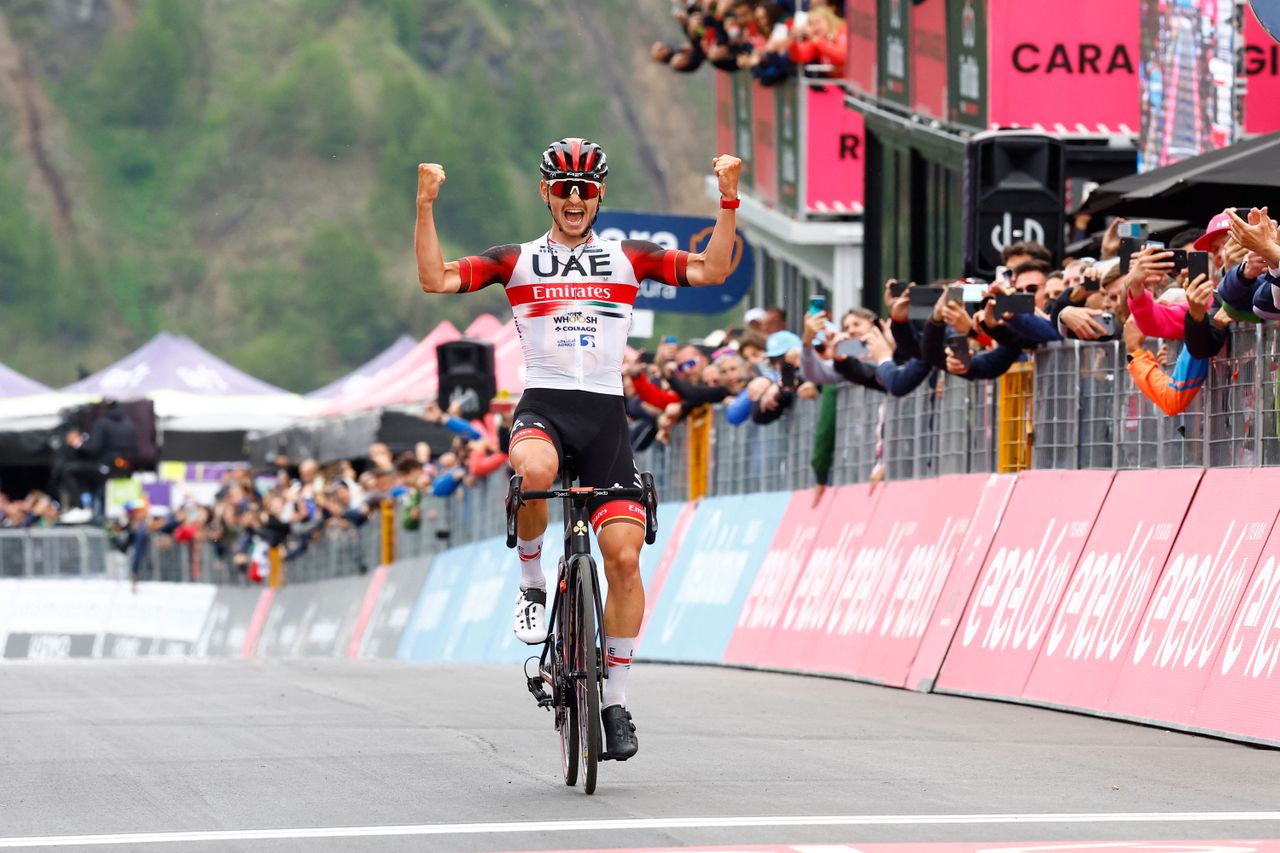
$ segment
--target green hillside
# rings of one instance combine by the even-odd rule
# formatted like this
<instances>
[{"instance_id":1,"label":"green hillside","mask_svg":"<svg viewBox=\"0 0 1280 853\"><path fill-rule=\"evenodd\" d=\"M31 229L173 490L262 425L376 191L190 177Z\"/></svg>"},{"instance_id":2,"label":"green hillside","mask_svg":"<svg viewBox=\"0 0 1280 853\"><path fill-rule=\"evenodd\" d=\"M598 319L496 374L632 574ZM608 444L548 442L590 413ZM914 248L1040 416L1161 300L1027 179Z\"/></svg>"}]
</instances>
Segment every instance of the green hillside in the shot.
<instances>
[{"instance_id":1,"label":"green hillside","mask_svg":"<svg viewBox=\"0 0 1280 853\"><path fill-rule=\"evenodd\" d=\"M73 381L78 367L97 369L162 330L186 334L244 370L294 390L308 390L355 366L405 331L421 336L442 318L463 325L481 311L504 309L497 290L460 298L427 297L418 290L411 248L416 165L425 159L444 163L450 175L436 215L450 255L536 235L547 225L536 191L536 160L544 144L563 135L592 136L610 150L610 202L621 208L699 210L699 179L711 152L712 120L709 78L680 79L645 61L646 44L669 33L666 4L602 0L224 0L220 2L0 0L0 311L0 361L52 385Z\"/></svg>"}]
</instances>

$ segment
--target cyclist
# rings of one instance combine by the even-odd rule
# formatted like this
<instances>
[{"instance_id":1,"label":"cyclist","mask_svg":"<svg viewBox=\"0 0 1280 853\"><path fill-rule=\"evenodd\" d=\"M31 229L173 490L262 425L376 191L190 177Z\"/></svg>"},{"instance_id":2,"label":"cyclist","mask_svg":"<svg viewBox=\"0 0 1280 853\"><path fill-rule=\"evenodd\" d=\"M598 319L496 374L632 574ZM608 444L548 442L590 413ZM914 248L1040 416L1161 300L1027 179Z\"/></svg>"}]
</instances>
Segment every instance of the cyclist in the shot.
<instances>
[{"instance_id":1,"label":"cyclist","mask_svg":"<svg viewBox=\"0 0 1280 853\"><path fill-rule=\"evenodd\" d=\"M653 242L600 240L592 231L606 189L607 159L601 146L583 138L565 138L551 144L542 154L539 191L551 214L551 230L530 242L492 247L480 255L444 262L432 210L446 176L441 164L419 164L415 245L420 283L427 293L468 293L496 283L504 287L513 312L526 364L526 389L514 414L509 461L527 490L552 489L567 453L574 457L582 486L640 485L629 442L623 394L622 366L637 290L645 278L680 287L721 284L729 273L734 241L740 159L726 154L712 160L721 196L721 209L704 253L665 250ZM602 555L609 590L604 613L608 675L605 684L602 717L609 756L625 761L639 748L625 696L626 677L645 609L638 557L644 538L644 509L632 500L598 500L588 508ZM547 517L546 501L530 501L520 509L516 533L521 575L514 632L525 644L543 643L546 637L546 589L540 558Z\"/></svg>"}]
</instances>

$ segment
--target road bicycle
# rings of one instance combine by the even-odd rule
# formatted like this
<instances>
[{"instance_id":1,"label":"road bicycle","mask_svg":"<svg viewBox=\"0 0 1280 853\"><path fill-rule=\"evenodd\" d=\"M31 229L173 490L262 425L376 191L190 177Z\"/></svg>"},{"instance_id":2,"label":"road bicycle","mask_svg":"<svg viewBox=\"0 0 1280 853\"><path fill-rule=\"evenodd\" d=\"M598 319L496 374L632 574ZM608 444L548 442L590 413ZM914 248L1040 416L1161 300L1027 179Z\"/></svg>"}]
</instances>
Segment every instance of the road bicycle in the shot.
<instances>
[{"instance_id":1,"label":"road bicycle","mask_svg":"<svg viewBox=\"0 0 1280 853\"><path fill-rule=\"evenodd\" d=\"M565 785L576 786L580 770L586 795L595 792L598 762L612 758L603 752L601 730L601 700L606 674L602 604L597 567L591 553L588 501L594 498L637 500L645 508L645 543L654 544L657 530L657 493L651 473L640 473L641 487L575 487L573 469L566 463L560 489L522 491L522 477L512 476L507 499L506 545L515 548L517 515L521 505L530 500L563 500L564 517L564 554L559 560L553 601L548 616L548 634L541 653L528 659L524 668L528 687L540 707L551 709L560 740ZM537 672L530 675L530 663L537 661Z\"/></svg>"}]
</instances>

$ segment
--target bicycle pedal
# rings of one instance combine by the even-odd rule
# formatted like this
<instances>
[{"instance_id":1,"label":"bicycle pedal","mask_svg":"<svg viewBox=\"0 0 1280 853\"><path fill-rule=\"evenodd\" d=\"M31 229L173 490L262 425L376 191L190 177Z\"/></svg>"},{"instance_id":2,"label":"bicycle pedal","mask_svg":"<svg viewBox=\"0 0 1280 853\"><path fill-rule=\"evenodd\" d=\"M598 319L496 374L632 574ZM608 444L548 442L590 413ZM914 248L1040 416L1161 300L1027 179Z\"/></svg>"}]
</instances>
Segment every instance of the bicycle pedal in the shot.
<instances>
[{"instance_id":1,"label":"bicycle pedal","mask_svg":"<svg viewBox=\"0 0 1280 853\"><path fill-rule=\"evenodd\" d=\"M602 752L600 756L600 761L614 761L623 762L627 761L630 756L626 757L619 757L607 752Z\"/></svg>"},{"instance_id":2,"label":"bicycle pedal","mask_svg":"<svg viewBox=\"0 0 1280 853\"><path fill-rule=\"evenodd\" d=\"M541 678L527 678L527 684L528 690L534 697L540 707L548 708L552 707L553 702L551 697L546 693L544 685Z\"/></svg>"}]
</instances>

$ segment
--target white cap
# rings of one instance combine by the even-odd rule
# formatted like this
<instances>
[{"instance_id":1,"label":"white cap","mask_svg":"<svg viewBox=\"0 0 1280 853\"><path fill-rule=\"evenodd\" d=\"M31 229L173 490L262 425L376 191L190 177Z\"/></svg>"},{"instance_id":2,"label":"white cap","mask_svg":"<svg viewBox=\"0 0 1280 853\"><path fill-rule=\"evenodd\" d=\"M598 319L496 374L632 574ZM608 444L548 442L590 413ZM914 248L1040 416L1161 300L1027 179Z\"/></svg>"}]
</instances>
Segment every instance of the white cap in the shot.
<instances>
[{"instance_id":1,"label":"white cap","mask_svg":"<svg viewBox=\"0 0 1280 853\"><path fill-rule=\"evenodd\" d=\"M764 309L757 307L746 310L744 317L744 323L749 324L755 322L763 321L766 317L766 313Z\"/></svg>"}]
</instances>

